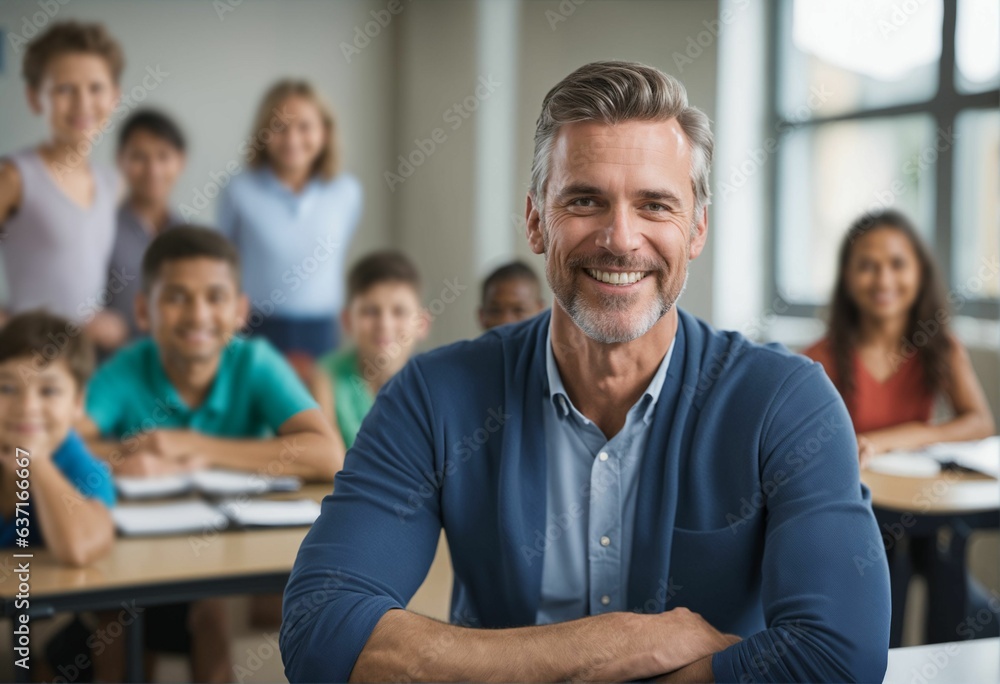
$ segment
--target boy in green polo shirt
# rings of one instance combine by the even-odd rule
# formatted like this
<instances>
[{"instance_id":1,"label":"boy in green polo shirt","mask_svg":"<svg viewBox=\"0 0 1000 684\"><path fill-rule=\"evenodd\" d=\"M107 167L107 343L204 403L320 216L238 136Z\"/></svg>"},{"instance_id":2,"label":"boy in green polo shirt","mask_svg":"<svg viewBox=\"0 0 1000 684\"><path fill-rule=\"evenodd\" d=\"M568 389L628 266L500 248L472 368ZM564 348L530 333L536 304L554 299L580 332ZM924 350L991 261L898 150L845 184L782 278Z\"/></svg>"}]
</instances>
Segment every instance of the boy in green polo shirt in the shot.
<instances>
[{"instance_id":1,"label":"boy in green polo shirt","mask_svg":"<svg viewBox=\"0 0 1000 684\"><path fill-rule=\"evenodd\" d=\"M158 235L143 257L141 290L135 301L137 323L151 335L121 350L96 372L88 387L85 418L79 427L95 454L107 459L116 474L155 475L208 466L237 469L271 475L289 475L330 483L343 464L344 446L292 369L267 342L235 337L249 310L247 298L240 289L240 267L236 249L217 231L185 225ZM193 681L230 681L232 677L224 603L214 599L148 611L147 646L154 651L191 652Z\"/></svg>"},{"instance_id":2,"label":"boy in green polo shirt","mask_svg":"<svg viewBox=\"0 0 1000 684\"><path fill-rule=\"evenodd\" d=\"M347 302L341 314L341 328L353 343L350 348L325 355L316 363L321 370L310 384L326 414L334 419L347 448L352 446L365 416L371 408L378 390L408 361L417 343L426 337L430 321L421 304L421 284L418 270L408 258L396 251L381 251L366 256L353 266L348 275L347 288Z\"/></svg>"}]
</instances>

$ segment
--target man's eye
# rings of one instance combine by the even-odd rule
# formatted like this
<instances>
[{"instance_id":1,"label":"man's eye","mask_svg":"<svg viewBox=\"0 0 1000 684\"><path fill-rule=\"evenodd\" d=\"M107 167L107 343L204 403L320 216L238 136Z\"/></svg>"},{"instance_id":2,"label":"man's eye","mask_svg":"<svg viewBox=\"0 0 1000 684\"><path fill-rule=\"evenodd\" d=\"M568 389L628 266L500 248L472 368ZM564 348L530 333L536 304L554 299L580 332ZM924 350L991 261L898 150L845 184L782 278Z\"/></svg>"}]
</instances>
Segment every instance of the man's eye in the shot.
<instances>
[{"instance_id":1,"label":"man's eye","mask_svg":"<svg viewBox=\"0 0 1000 684\"><path fill-rule=\"evenodd\" d=\"M53 386L48 387L42 387L41 392L42 396L50 397L57 396L61 393L60 388Z\"/></svg>"},{"instance_id":2,"label":"man's eye","mask_svg":"<svg viewBox=\"0 0 1000 684\"><path fill-rule=\"evenodd\" d=\"M0 394L6 395L15 393L16 389L13 383L2 383L0 386Z\"/></svg>"},{"instance_id":3,"label":"man's eye","mask_svg":"<svg viewBox=\"0 0 1000 684\"><path fill-rule=\"evenodd\" d=\"M572 206L587 207L592 207L597 205L593 198L586 197L574 199L571 203Z\"/></svg>"},{"instance_id":4,"label":"man's eye","mask_svg":"<svg viewBox=\"0 0 1000 684\"><path fill-rule=\"evenodd\" d=\"M645 205L646 208L655 211L665 211L669 208L662 204L653 202L655 203L649 203Z\"/></svg>"}]
</instances>

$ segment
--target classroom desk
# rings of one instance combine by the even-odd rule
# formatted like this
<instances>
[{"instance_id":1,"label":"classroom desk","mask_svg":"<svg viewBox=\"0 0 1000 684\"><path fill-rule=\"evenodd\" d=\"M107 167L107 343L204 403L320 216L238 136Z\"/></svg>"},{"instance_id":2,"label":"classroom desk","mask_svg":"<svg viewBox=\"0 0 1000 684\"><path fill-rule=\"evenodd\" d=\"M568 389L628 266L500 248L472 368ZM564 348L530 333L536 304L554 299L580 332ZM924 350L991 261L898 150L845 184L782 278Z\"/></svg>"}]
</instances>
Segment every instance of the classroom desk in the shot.
<instances>
[{"instance_id":1,"label":"classroom desk","mask_svg":"<svg viewBox=\"0 0 1000 684\"><path fill-rule=\"evenodd\" d=\"M116 609L134 605L139 608L215 597L283 591L307 527L239 530L218 533L205 544L191 544L202 534L155 537L120 538L107 556L84 568L67 568L56 563L46 551L36 551L30 562L30 617L47 617L56 613ZM439 606L450 589L450 565L443 536L428 581L411 603L431 614L440 614ZM143 676L142 611L122 622L127 654L127 681L141 681ZM5 550L5 566L0 569L0 602L4 608L1 617L16 618L19 612L14 606L17 584L12 556L16 549ZM311 498L319 501L332 490L328 485L310 485L297 492L270 495L264 498L279 499ZM31 640L32 660L40 655L42 644ZM31 672L15 667L15 674L26 681Z\"/></svg>"},{"instance_id":2,"label":"classroom desk","mask_svg":"<svg viewBox=\"0 0 1000 684\"><path fill-rule=\"evenodd\" d=\"M1000 682L1000 638L978 640L893 649L888 650L888 665L883 684L971 684L979 682Z\"/></svg>"},{"instance_id":3,"label":"classroom desk","mask_svg":"<svg viewBox=\"0 0 1000 684\"><path fill-rule=\"evenodd\" d=\"M119 609L129 606L140 608L219 596L279 592L283 591L299 547L309 527L225 531L204 536L200 533L158 537L119 538L108 555L84 568L69 568L59 564L44 550L36 552L30 562L30 617L48 617L56 613ZM127 681L141 681L143 677L143 611L133 610L122 621L122 633L126 639ZM14 606L18 582L13 572L1 572L0 577L0 600L3 606L2 616L14 619L21 611ZM333 489L327 485L307 485L297 492L268 495L272 499L310 498L318 502ZM38 658L43 644L31 642L32 658ZM17 678L27 681L31 672L15 667Z\"/></svg>"},{"instance_id":4,"label":"classroom desk","mask_svg":"<svg viewBox=\"0 0 1000 684\"><path fill-rule=\"evenodd\" d=\"M935 622L928 625L927 640L932 643L953 641L957 637L956 628L965 618L964 607L968 581L966 558L969 535L975 530L1000 528L1000 483L990 476L966 471L944 470L933 478L907 477L863 470L860 478L871 489L873 508L884 541L891 546L905 537L937 536L942 529L947 532L941 540L949 545L949 554L958 562L947 574L935 578L938 591L947 591ZM897 569L894 573L892 592L893 614L890 644L900 644L909 577Z\"/></svg>"}]
</instances>

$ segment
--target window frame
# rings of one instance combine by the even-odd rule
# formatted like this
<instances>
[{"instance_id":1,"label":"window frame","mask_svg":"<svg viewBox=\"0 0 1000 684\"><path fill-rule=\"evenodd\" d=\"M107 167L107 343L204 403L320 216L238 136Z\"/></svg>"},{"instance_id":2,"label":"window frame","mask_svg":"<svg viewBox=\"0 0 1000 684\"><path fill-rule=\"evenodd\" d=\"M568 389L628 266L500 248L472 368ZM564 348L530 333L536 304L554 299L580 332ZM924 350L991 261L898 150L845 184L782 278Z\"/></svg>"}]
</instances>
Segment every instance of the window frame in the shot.
<instances>
[{"instance_id":1,"label":"window frame","mask_svg":"<svg viewBox=\"0 0 1000 684\"><path fill-rule=\"evenodd\" d=\"M960 113L970 110L996 110L1000 101L1000 88L977 93L963 93L957 89L955 74L956 66L955 50L958 4L957 0L943 0L941 56L938 66L938 85L936 93L927 101L857 110L800 121L786 119L781 115L779 104L782 48L789 35L793 0L769 0L768 5L768 28L773 39L768 41L766 102L769 130L776 131L779 148L789 134L795 131L846 121L860 121L911 114L923 114L932 117L935 131L953 131ZM933 241L931 247L935 253L942 278L949 292L953 290L952 279L953 264L955 153L953 144L939 151L936 164L933 197ZM778 227L782 167L780 155L775 155L768 172L766 214L769 242L766 252L769 262L766 266L768 289L773 301L783 306L783 316L815 318L828 303L813 304L786 300L781 294L778 285L777 267L779 262ZM1000 320L1000 299L983 297L973 298L967 294L960 315L987 320Z\"/></svg>"}]
</instances>

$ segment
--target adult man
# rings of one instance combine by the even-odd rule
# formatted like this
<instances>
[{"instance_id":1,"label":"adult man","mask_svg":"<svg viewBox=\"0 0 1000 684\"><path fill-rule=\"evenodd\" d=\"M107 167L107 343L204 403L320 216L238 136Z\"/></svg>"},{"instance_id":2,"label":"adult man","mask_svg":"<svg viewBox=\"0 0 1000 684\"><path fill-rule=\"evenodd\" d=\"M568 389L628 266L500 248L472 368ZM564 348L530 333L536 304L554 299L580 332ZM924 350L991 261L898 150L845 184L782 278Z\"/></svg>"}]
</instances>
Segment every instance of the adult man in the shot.
<instances>
[{"instance_id":1,"label":"adult man","mask_svg":"<svg viewBox=\"0 0 1000 684\"><path fill-rule=\"evenodd\" d=\"M736 333L720 333L673 306L684 288L688 261L698 256L706 241L712 139L706 116L688 105L682 84L654 69L635 63L603 62L578 68L546 95L536 130L532 182L527 202L527 237L534 252L543 254L555 302L549 314L417 357L381 393L318 520L304 542L285 595L282 653L290 680L631 680L662 675L677 681L881 680L885 667L889 624L888 576L874 519L859 479L856 446L845 408L821 368L776 346L758 347ZM402 609L425 575L443 525L456 571L451 620L467 626L444 625Z\"/></svg>"}]
</instances>

